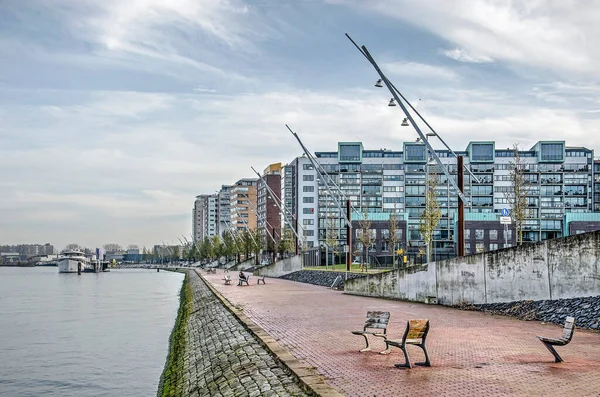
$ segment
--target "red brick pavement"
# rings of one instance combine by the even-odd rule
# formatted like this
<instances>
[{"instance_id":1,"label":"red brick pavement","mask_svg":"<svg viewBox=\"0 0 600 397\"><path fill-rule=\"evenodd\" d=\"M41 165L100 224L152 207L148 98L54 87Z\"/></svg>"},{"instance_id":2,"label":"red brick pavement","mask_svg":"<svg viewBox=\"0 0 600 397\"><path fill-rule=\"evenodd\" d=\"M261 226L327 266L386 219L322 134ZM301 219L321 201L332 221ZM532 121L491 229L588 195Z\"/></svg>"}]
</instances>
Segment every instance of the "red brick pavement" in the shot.
<instances>
[{"instance_id":1,"label":"red brick pavement","mask_svg":"<svg viewBox=\"0 0 600 397\"><path fill-rule=\"evenodd\" d=\"M234 305L243 308L244 313L298 359L315 368L331 386L348 396L496 396L505 395L550 396L559 395L600 396L600 334L577 329L570 345L556 348L566 362L555 365L552 356L537 339L535 335L560 336L561 328L555 325L521 321L512 318L415 303L348 295L321 287L278 279L267 278L266 285L255 285L255 277L251 278L250 286L223 285L221 271L215 275L202 274L218 291ZM353 335L349 331L362 329L367 310L380 310L392 312L388 334L391 338L401 338L408 319L430 319L431 327L427 342L433 367L416 367L412 369L397 369L392 365L403 361L402 352L395 347L390 355L376 354L386 346L380 338L372 340L373 351L364 353L357 352L364 346L364 337ZM423 360L422 352L418 347L408 346L411 362Z\"/></svg>"}]
</instances>

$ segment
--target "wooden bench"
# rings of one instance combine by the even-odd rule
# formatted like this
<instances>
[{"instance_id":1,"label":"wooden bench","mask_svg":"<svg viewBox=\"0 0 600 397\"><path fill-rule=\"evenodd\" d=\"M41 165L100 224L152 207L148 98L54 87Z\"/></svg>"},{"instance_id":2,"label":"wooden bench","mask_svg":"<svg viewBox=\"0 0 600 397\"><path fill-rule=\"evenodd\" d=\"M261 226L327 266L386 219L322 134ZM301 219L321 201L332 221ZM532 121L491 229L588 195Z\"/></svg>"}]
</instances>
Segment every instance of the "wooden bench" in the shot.
<instances>
[{"instance_id":1,"label":"wooden bench","mask_svg":"<svg viewBox=\"0 0 600 397\"><path fill-rule=\"evenodd\" d=\"M563 329L563 336L557 339L549 338L538 336L537 337L552 354L555 358L555 363L564 362L560 356L556 351L553 346L564 346L568 344L572 339L574 331L575 325L575 321L574 317L567 317Z\"/></svg>"},{"instance_id":2,"label":"wooden bench","mask_svg":"<svg viewBox=\"0 0 600 397\"><path fill-rule=\"evenodd\" d=\"M407 351L406 345L414 345L419 347L424 351L425 357L425 362L414 363L418 365L431 366L430 360L427 352L425 343L429 328L429 320L425 319L418 320L409 320L407 323L407 327L401 340L394 340L386 339L386 351L381 353L387 353L390 346L394 346L399 348L403 351L405 358L405 363L401 364L395 364L395 366L401 368L401 367L412 368Z\"/></svg>"},{"instance_id":3,"label":"wooden bench","mask_svg":"<svg viewBox=\"0 0 600 397\"><path fill-rule=\"evenodd\" d=\"M258 276L257 281L257 286L261 281L264 285L265 283L265 275L261 275L263 276Z\"/></svg>"},{"instance_id":4,"label":"wooden bench","mask_svg":"<svg viewBox=\"0 0 600 397\"><path fill-rule=\"evenodd\" d=\"M368 335L372 335L378 337L387 338L387 327L389 322L390 316L390 312L376 311L368 311L364 326L362 331L352 331L352 334L357 335L362 335L365 339L366 347L360 350L360 352L370 351L371 349L369 345ZM369 329L374 330L383 330L383 332L369 331Z\"/></svg>"},{"instance_id":5,"label":"wooden bench","mask_svg":"<svg viewBox=\"0 0 600 397\"><path fill-rule=\"evenodd\" d=\"M231 283L231 276L227 274L227 275L224 276L223 281L224 279L224 284L226 285L230 285Z\"/></svg>"},{"instance_id":6,"label":"wooden bench","mask_svg":"<svg viewBox=\"0 0 600 397\"><path fill-rule=\"evenodd\" d=\"M249 286L249 282L250 276L246 276L246 278L245 279L239 278L238 285L238 286L242 286L244 282L247 286Z\"/></svg>"}]
</instances>

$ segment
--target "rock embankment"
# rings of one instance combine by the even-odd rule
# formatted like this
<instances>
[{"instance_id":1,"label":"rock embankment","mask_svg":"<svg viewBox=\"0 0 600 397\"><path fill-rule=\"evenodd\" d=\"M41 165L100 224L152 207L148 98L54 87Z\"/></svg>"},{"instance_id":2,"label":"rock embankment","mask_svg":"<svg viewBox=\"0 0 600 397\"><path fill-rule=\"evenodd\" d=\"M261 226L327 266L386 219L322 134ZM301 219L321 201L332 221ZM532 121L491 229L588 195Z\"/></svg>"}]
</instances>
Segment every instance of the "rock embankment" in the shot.
<instances>
[{"instance_id":1,"label":"rock embankment","mask_svg":"<svg viewBox=\"0 0 600 397\"><path fill-rule=\"evenodd\" d=\"M193 271L189 271L182 289L180 313L173 331L170 352L157 395L161 397L171 396L184 397L244 396L248 397L269 396L306 396L310 394L302 390L288 368L275 359L226 307L222 303Z\"/></svg>"},{"instance_id":2,"label":"rock embankment","mask_svg":"<svg viewBox=\"0 0 600 397\"><path fill-rule=\"evenodd\" d=\"M467 309L477 310L497 314L513 316L523 320L535 320L559 324L563 324L567 316L571 316L575 318L577 327L600 330L600 296L590 297L568 299L533 301L520 301L505 303L483 304L470 306Z\"/></svg>"},{"instance_id":3,"label":"rock embankment","mask_svg":"<svg viewBox=\"0 0 600 397\"><path fill-rule=\"evenodd\" d=\"M282 276L280 278L298 282L306 283L316 285L331 287L337 276L341 276L341 281L337 288L343 290L345 277L346 273L344 272L322 271L302 270ZM365 276L365 274L353 273L347 273L348 280Z\"/></svg>"}]
</instances>

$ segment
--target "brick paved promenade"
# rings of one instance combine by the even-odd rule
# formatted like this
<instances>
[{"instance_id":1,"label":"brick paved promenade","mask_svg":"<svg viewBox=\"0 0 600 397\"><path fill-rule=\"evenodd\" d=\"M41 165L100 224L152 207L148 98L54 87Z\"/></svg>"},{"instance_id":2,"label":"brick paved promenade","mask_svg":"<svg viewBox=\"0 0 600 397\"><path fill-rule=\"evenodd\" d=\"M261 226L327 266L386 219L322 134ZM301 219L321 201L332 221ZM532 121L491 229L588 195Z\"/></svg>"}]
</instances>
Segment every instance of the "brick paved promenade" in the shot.
<instances>
[{"instance_id":1,"label":"brick paved promenade","mask_svg":"<svg viewBox=\"0 0 600 397\"><path fill-rule=\"evenodd\" d=\"M290 376L287 369L277 362L270 354L242 324L230 313L192 270L189 274L193 295L192 302L193 308L186 328L187 338L184 367L185 371L178 374L177 382L183 382L181 396L250 396L302 396L306 395Z\"/></svg>"},{"instance_id":2,"label":"brick paved promenade","mask_svg":"<svg viewBox=\"0 0 600 397\"><path fill-rule=\"evenodd\" d=\"M600 396L600 334L576 329L573 340L568 346L556 348L566 362L555 365L552 356L537 339L536 335L559 337L562 331L559 326L517 320L512 318L422 304L348 295L321 287L284 280L266 278L266 285L256 285L256 277L251 278L250 286L222 285L223 274L220 270L216 275L201 274L231 303L243 309L244 313L298 359L313 367L326 378L328 383L346 396L494 396L498 395L541 396L575 395L580 396ZM365 354L357 351L364 346L364 339L349 332L362 328L367 310L382 310L392 312L388 333L393 338L401 338L407 319L429 318L431 322L431 328L427 341L433 367L416 367L412 370L395 368L392 364L404 361L401 351L395 348L391 355L380 355L376 353L384 348L384 343L378 337L372 345L374 350ZM408 346L412 361L422 361L422 352L418 347Z\"/></svg>"}]
</instances>

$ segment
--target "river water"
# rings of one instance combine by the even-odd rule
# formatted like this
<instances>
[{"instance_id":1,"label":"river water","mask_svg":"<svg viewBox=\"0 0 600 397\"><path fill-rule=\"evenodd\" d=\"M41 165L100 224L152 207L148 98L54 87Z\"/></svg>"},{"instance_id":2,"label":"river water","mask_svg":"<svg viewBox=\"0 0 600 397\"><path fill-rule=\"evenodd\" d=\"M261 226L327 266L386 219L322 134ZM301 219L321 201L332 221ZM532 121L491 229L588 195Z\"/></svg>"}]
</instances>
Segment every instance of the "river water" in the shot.
<instances>
[{"instance_id":1,"label":"river water","mask_svg":"<svg viewBox=\"0 0 600 397\"><path fill-rule=\"evenodd\" d=\"M108 273L92 274L58 274L57 267L17 268L0 267L0 396L22 397L53 396L155 396L159 379L167 356L169 336L176 318L183 275L174 272L143 270L112 270Z\"/></svg>"}]
</instances>

